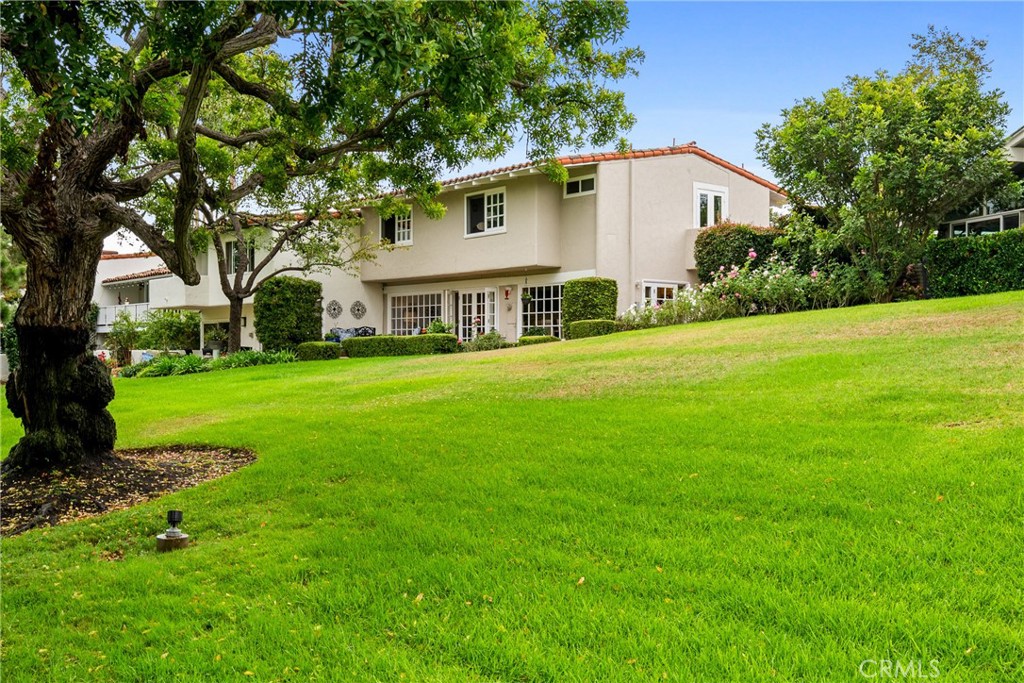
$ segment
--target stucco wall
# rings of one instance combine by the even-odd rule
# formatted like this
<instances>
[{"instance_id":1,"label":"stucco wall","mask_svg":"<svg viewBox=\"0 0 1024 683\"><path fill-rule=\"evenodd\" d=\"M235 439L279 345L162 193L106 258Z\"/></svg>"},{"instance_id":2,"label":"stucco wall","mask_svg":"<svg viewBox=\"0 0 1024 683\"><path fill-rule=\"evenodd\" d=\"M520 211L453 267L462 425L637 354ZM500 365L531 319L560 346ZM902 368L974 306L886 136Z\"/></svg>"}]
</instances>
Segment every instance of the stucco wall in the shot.
<instances>
[{"instance_id":1,"label":"stucco wall","mask_svg":"<svg viewBox=\"0 0 1024 683\"><path fill-rule=\"evenodd\" d=\"M391 282L414 279L446 277L530 268L554 268L559 266L559 241L550 237L550 207L540 207L549 202L549 194L537 191L541 184L551 185L542 175L536 174L521 178L507 178L473 187L444 193L441 198L448 208L446 215L439 220L431 220L417 207L412 208L413 244L381 255L376 263L363 264L360 275L364 281ZM466 196L504 187L506 196L505 233L466 236ZM373 209L364 209L364 234L376 239L380 237L380 218ZM544 237L540 238L538 219L545 224Z\"/></svg>"},{"instance_id":2,"label":"stucco wall","mask_svg":"<svg viewBox=\"0 0 1024 683\"><path fill-rule=\"evenodd\" d=\"M769 224L769 189L695 155L688 154L606 162L599 167L597 227L598 239L598 275L616 278L620 287L620 311L639 301L643 294L639 284L648 281L696 284L696 272L686 267L692 264L693 234L686 231L695 228L695 189L699 184L723 187L727 192L726 219L762 225Z\"/></svg>"}]
</instances>

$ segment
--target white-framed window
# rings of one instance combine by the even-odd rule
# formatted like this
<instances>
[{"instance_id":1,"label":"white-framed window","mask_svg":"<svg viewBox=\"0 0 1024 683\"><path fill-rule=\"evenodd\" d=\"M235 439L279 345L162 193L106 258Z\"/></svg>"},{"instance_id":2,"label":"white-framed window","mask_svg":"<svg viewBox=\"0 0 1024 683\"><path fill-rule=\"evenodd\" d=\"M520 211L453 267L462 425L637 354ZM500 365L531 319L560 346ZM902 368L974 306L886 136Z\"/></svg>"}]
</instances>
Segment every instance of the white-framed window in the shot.
<instances>
[{"instance_id":1,"label":"white-framed window","mask_svg":"<svg viewBox=\"0 0 1024 683\"><path fill-rule=\"evenodd\" d=\"M385 219L383 217L380 222L380 237L382 241L386 240L395 245L404 246L411 245L413 240L412 217L411 209L408 214L402 215L397 214Z\"/></svg>"},{"instance_id":2,"label":"white-framed window","mask_svg":"<svg viewBox=\"0 0 1024 683\"><path fill-rule=\"evenodd\" d=\"M476 337L497 328L497 320L496 289L486 289L482 290L458 292L459 308L459 338L465 341L471 340Z\"/></svg>"},{"instance_id":3,"label":"white-framed window","mask_svg":"<svg viewBox=\"0 0 1024 683\"><path fill-rule=\"evenodd\" d=\"M564 198L587 195L596 193L596 181L594 175L589 175L567 180L564 186Z\"/></svg>"},{"instance_id":4,"label":"white-framed window","mask_svg":"<svg viewBox=\"0 0 1024 683\"><path fill-rule=\"evenodd\" d=\"M646 306L659 306L663 304L667 301L675 300L678 292L678 284L665 282L643 281L643 304Z\"/></svg>"},{"instance_id":5,"label":"white-framed window","mask_svg":"<svg viewBox=\"0 0 1024 683\"><path fill-rule=\"evenodd\" d=\"M443 319L443 304L442 293L434 293L399 295L393 295L389 296L390 306L390 333L396 335L411 335L419 333L437 319Z\"/></svg>"},{"instance_id":6,"label":"white-framed window","mask_svg":"<svg viewBox=\"0 0 1024 683\"><path fill-rule=\"evenodd\" d=\"M694 184L694 225L699 228L707 227L719 224L728 218L728 187L702 184Z\"/></svg>"},{"instance_id":7,"label":"white-framed window","mask_svg":"<svg viewBox=\"0 0 1024 683\"><path fill-rule=\"evenodd\" d=\"M466 196L465 200L466 214L466 237L488 234L506 232L506 199L505 188L503 187L476 194Z\"/></svg>"},{"instance_id":8,"label":"white-framed window","mask_svg":"<svg viewBox=\"0 0 1024 683\"><path fill-rule=\"evenodd\" d=\"M241 250L237 249L237 241L225 242L225 258L229 268L229 272L236 272L238 268ZM244 272L251 272L255 262L255 249L253 245L248 245L247 252L248 259L246 268Z\"/></svg>"},{"instance_id":9,"label":"white-framed window","mask_svg":"<svg viewBox=\"0 0 1024 683\"><path fill-rule=\"evenodd\" d=\"M545 334L557 337L562 337L561 312L563 289L563 284L553 285L524 286L520 295L521 307L521 333L525 335L532 328L543 329Z\"/></svg>"}]
</instances>

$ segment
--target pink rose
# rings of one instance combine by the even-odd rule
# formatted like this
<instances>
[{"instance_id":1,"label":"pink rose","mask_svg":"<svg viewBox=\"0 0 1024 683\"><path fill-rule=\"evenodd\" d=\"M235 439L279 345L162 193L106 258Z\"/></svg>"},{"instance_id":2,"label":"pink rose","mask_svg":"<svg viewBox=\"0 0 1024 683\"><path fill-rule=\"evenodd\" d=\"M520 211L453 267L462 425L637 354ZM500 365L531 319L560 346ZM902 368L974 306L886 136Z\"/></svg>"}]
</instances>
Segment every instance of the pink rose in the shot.
<instances>
[{"instance_id":1,"label":"pink rose","mask_svg":"<svg viewBox=\"0 0 1024 683\"><path fill-rule=\"evenodd\" d=\"M757 258L757 254L754 250L750 250L748 254L748 259L752 260Z\"/></svg>"}]
</instances>

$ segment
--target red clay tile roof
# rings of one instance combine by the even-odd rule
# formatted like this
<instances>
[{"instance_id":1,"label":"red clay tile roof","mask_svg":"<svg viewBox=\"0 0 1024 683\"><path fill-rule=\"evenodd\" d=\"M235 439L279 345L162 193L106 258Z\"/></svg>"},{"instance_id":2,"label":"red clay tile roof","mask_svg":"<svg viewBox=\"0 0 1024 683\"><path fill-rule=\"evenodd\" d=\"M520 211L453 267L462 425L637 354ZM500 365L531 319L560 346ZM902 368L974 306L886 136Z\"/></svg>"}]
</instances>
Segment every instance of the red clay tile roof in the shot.
<instances>
[{"instance_id":1,"label":"red clay tile roof","mask_svg":"<svg viewBox=\"0 0 1024 683\"><path fill-rule=\"evenodd\" d=\"M105 284L130 281L140 279L144 279L166 275L170 275L171 271L165 267L161 267L144 271L116 276L104 279L101 283Z\"/></svg>"},{"instance_id":2,"label":"red clay tile roof","mask_svg":"<svg viewBox=\"0 0 1024 683\"><path fill-rule=\"evenodd\" d=\"M145 258L155 256L154 252L124 253L119 253L107 251L104 251L100 260L130 259L131 258Z\"/></svg>"},{"instance_id":3,"label":"red clay tile roof","mask_svg":"<svg viewBox=\"0 0 1024 683\"><path fill-rule=\"evenodd\" d=\"M601 152L564 156L557 159L564 166L569 166L630 159L689 154L693 154L733 172L761 185L776 193L784 194L783 190L775 184L704 150L692 143L688 144L644 150L633 150L625 153L613 152ZM508 172L527 169L537 165L533 162L524 162L517 164L455 178L442 182L446 187L476 179Z\"/></svg>"}]
</instances>

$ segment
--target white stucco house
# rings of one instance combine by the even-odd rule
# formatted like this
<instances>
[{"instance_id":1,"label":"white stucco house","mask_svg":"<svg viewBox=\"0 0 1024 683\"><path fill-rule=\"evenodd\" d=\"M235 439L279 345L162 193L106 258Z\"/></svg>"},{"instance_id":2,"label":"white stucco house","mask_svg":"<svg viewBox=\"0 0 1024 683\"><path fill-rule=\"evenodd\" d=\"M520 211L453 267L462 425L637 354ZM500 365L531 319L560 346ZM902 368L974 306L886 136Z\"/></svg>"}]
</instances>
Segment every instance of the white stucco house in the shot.
<instances>
[{"instance_id":1,"label":"white stucco house","mask_svg":"<svg viewBox=\"0 0 1024 683\"><path fill-rule=\"evenodd\" d=\"M588 276L613 277L618 283L620 308L674 298L679 289L697 283L693 246L698 230L726 220L767 226L771 207L785 204L781 188L692 144L664 148L568 156L560 159L570 175L567 183L553 184L533 163L524 163L446 181L439 199L448 207L443 219L431 220L415 205L408 216L383 219L370 207L363 210L363 234L388 240L401 247L361 266L358 278L341 272L309 276L323 283L323 330L369 326L381 334L414 334L437 318L453 323L461 339L495 328L507 339L516 340L527 328L541 328L560 337L562 285L568 280ZM217 281L215 257L211 249L197 265L204 279L196 287L186 287L151 254L103 256L93 298L101 307L99 330L101 337L120 309L142 316L148 307L199 309L206 324L227 322L228 308ZM252 304L245 305L242 345L260 348L253 328Z\"/></svg>"}]
</instances>

